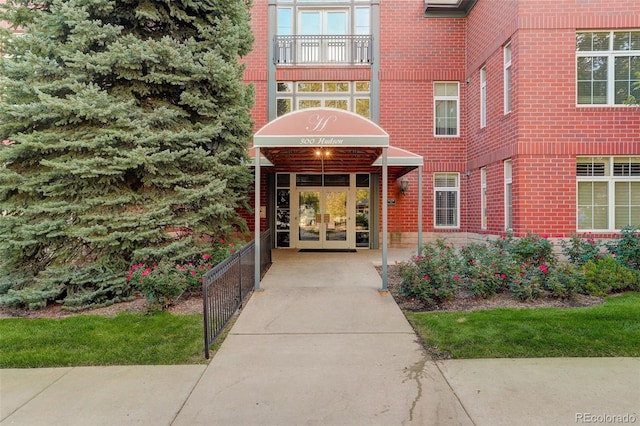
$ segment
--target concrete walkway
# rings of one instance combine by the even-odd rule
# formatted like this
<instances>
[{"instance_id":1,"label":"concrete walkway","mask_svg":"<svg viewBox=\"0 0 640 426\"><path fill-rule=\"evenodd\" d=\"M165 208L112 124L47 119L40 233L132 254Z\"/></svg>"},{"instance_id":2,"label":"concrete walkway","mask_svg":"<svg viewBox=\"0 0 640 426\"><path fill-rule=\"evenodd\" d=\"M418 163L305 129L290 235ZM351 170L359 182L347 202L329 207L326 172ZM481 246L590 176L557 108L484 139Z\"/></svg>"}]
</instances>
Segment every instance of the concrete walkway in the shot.
<instances>
[{"instance_id":1,"label":"concrete walkway","mask_svg":"<svg viewBox=\"0 0 640 426\"><path fill-rule=\"evenodd\" d=\"M379 251L362 251L358 253L302 253L282 250L274 252L274 264L261 283L264 290L253 295L210 365L165 366L88 367L23 370L0 370L0 425L404 425L571 425L608 420L608 424L640 424L640 362L639 358L477 360L433 362L426 356L414 333L390 295L378 291L382 283L373 265L380 262ZM410 251L391 250L389 261L408 259Z\"/></svg>"}]
</instances>

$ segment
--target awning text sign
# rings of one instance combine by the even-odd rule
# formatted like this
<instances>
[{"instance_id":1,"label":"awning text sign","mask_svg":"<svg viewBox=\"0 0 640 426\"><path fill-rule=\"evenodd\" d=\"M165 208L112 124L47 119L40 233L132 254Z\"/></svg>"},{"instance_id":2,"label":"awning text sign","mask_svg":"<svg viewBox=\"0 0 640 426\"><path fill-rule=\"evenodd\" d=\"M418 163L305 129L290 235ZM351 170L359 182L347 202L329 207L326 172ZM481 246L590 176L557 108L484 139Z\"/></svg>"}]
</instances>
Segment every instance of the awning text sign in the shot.
<instances>
[{"instance_id":1,"label":"awning text sign","mask_svg":"<svg viewBox=\"0 0 640 426\"><path fill-rule=\"evenodd\" d=\"M314 108L294 112L283 116L267 124L254 135L254 147L287 147L320 146L371 147L389 147L389 137L387 133L374 123L356 114L336 109Z\"/></svg>"}]
</instances>

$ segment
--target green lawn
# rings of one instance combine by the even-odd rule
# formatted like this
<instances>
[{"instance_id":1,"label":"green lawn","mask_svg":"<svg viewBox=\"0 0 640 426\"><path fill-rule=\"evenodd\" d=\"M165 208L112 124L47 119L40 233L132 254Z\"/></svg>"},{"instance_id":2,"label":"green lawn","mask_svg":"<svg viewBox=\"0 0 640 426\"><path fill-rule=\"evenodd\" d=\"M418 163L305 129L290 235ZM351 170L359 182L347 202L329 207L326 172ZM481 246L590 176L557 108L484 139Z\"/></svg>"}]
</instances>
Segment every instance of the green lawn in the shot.
<instances>
[{"instance_id":1,"label":"green lawn","mask_svg":"<svg viewBox=\"0 0 640 426\"><path fill-rule=\"evenodd\" d=\"M640 357L640 293L635 292L608 298L603 305L580 308L501 309L467 312L441 312L407 313L407 317L430 351L439 357L465 358L576 357Z\"/></svg>"},{"instance_id":2,"label":"green lawn","mask_svg":"<svg viewBox=\"0 0 640 426\"><path fill-rule=\"evenodd\" d=\"M173 315L166 312L159 312L154 314L136 313L121 313L114 317L107 317L91 315L82 315L58 319L0 319L0 368L27 368L73 366L153 364L188 364L205 363L204 352L203 321L201 314L185 315Z\"/></svg>"}]
</instances>

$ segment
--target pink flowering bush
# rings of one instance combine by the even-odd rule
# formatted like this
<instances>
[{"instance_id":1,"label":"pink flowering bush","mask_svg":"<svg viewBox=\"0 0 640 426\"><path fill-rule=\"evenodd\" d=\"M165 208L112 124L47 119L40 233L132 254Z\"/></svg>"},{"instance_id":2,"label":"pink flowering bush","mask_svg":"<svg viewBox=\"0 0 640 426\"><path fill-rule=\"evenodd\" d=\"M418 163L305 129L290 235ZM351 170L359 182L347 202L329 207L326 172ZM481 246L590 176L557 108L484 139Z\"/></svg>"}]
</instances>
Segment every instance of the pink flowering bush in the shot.
<instances>
[{"instance_id":1,"label":"pink flowering bush","mask_svg":"<svg viewBox=\"0 0 640 426\"><path fill-rule=\"evenodd\" d=\"M460 249L460 254L463 260L463 272L465 280L465 288L475 296L485 298L508 289L510 284L519 271L517 265L511 256L505 254L504 249L493 245L478 243L473 243Z\"/></svg>"},{"instance_id":2,"label":"pink flowering bush","mask_svg":"<svg viewBox=\"0 0 640 426\"><path fill-rule=\"evenodd\" d=\"M413 297L432 305L447 300L451 300L461 284L462 270L455 248L440 238L435 243L426 245L423 250L424 255L416 256L410 261L399 264L399 273L403 280L400 289L401 293L408 297Z\"/></svg>"},{"instance_id":3,"label":"pink flowering bush","mask_svg":"<svg viewBox=\"0 0 640 426\"><path fill-rule=\"evenodd\" d=\"M546 238L531 234L521 238L508 235L481 243L473 243L457 251L443 239L424 246L423 254L399 265L399 273L403 280L400 290L403 295L415 298L432 305L451 299L458 293L489 299L494 294L507 292L524 301L528 301L544 296L568 299L580 294L600 296L621 291L640 291L640 270L636 267L640 262L640 236L635 229L623 230L620 237L604 244L588 236L584 238L573 237L562 246L568 261L559 261L553 249L553 244Z\"/></svg>"},{"instance_id":4,"label":"pink flowering bush","mask_svg":"<svg viewBox=\"0 0 640 426\"><path fill-rule=\"evenodd\" d=\"M176 302L183 294L199 292L202 288L203 276L216 265L236 251L235 244L231 243L226 244L224 240L219 240L215 247L207 252L201 252L196 259L178 264L164 260L150 265L140 263L132 265L127 274L126 278L139 292L145 296L154 307L165 309Z\"/></svg>"},{"instance_id":5,"label":"pink flowering bush","mask_svg":"<svg viewBox=\"0 0 640 426\"><path fill-rule=\"evenodd\" d=\"M165 261L158 262L160 263L148 266L142 263L132 265L127 274L127 279L147 298L151 305L155 308L165 309L175 302L185 291L187 287L186 274L176 273L175 267L172 263Z\"/></svg>"},{"instance_id":6,"label":"pink flowering bush","mask_svg":"<svg viewBox=\"0 0 640 426\"><path fill-rule=\"evenodd\" d=\"M599 259L604 253L604 249L598 241L590 234L586 234L583 236L578 236L574 234L570 237L568 241L563 241L560 243L563 253L571 264L580 266L585 264L589 261Z\"/></svg>"},{"instance_id":7,"label":"pink flowering bush","mask_svg":"<svg viewBox=\"0 0 640 426\"><path fill-rule=\"evenodd\" d=\"M578 294L585 293L585 279L581 269L568 262L563 262L554 267L546 276L545 289L550 292L553 297L564 299L572 299Z\"/></svg>"}]
</instances>

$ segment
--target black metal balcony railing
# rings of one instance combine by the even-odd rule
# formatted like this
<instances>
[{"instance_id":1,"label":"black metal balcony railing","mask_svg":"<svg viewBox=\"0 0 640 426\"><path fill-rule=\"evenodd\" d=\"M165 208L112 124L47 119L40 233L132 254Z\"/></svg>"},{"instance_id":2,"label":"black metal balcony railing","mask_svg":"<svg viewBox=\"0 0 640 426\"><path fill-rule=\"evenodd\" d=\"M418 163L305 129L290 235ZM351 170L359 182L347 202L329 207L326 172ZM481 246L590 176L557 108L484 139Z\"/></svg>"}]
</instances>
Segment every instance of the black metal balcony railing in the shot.
<instances>
[{"instance_id":1,"label":"black metal balcony railing","mask_svg":"<svg viewBox=\"0 0 640 426\"><path fill-rule=\"evenodd\" d=\"M341 64L348 65L363 64L367 65L373 63L372 35L289 35L287 36L275 36L274 49L274 64L302 65L319 64Z\"/></svg>"}]
</instances>

